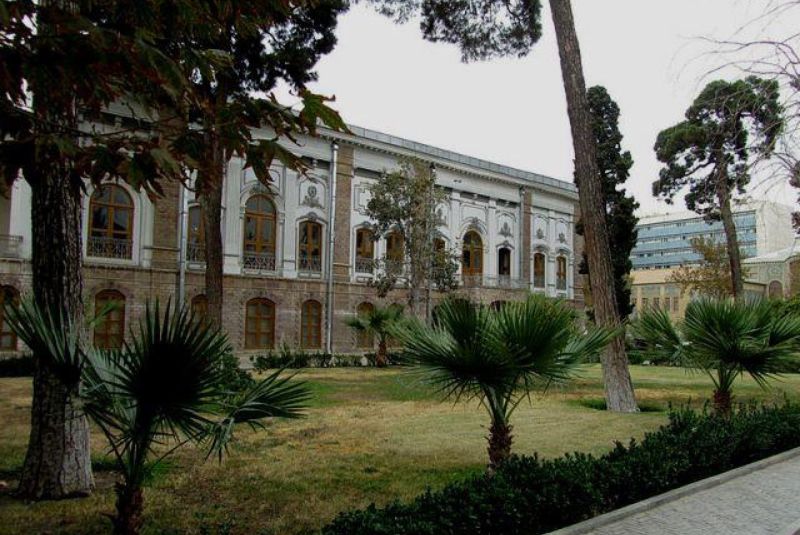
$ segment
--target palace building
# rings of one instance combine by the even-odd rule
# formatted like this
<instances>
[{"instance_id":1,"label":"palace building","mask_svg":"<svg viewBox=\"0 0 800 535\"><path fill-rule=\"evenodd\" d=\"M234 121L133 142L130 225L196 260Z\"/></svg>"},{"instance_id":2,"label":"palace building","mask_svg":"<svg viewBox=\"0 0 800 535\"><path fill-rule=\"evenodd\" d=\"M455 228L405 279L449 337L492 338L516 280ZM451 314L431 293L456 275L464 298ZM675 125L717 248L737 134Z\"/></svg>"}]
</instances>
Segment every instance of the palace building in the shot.
<instances>
[{"instance_id":1,"label":"palace building","mask_svg":"<svg viewBox=\"0 0 800 535\"><path fill-rule=\"evenodd\" d=\"M344 353L371 351L373 341L353 334L343 320L378 305L406 304L405 290L397 289L381 300L368 282L373 277L374 261L403 246L392 235L374 241L365 211L370 185L404 158L414 158L436 166L437 185L447 192L447 201L438 207L445 222L436 236L449 248L462 252L458 292L488 304L517 299L532 291L583 303L577 267L581 252L580 238L574 235L578 196L573 184L358 127L351 127L350 134L321 129L319 138L300 138L300 146L290 147L309 161L312 170L303 177L277 164L273 168L274 184L268 189L236 158L228 165L223 197L224 287L223 325L239 355L263 353L283 344L312 351ZM83 209L84 299L89 313L112 300L120 305L94 329L94 343L101 347L116 347L138 320L148 301L172 299L202 313L206 306L204 291L204 234L200 209L191 191L175 183L164 184L165 195L154 202L124 183L110 182L99 188L88 187ZM0 297L5 303L29 292L31 287L31 237L30 188L24 180L17 180L8 199L0 199ZM0 351L18 351L18 342L5 323L0 321Z\"/></svg>"}]
</instances>

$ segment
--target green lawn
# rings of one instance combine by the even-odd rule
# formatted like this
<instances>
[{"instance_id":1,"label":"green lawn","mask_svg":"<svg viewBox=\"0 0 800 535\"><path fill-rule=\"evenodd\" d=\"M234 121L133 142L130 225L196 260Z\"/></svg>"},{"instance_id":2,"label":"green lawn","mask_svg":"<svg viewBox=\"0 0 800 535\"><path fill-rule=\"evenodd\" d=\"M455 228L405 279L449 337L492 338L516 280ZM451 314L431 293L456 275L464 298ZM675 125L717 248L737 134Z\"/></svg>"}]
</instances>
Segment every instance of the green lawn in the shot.
<instances>
[{"instance_id":1,"label":"green lawn","mask_svg":"<svg viewBox=\"0 0 800 535\"><path fill-rule=\"evenodd\" d=\"M301 371L300 376L309 381L315 394L313 406L304 420L273 423L264 431L252 432L244 429L222 466L213 461L203 463L203 453L192 449L183 450L159 472L145 494L148 533L199 532L204 524L210 532L296 534L313 532L345 509L412 497L429 486L436 488L471 473L480 472L486 463L485 441L487 418L476 402L465 404L442 403L411 374L399 370L337 369ZM522 404L513 418L516 452L555 456L569 451L604 452L616 441L638 436L664 422L668 403L701 405L712 389L709 379L677 369L632 367L638 397L645 412L620 416L592 408L602 400L599 366L591 366L570 387L554 389L532 398L532 405ZM28 505L11 497L8 490L0 490L0 533L29 532L106 533L110 524L103 514L113 511L113 472L109 472L100 436L93 436L98 490L91 498ZM13 488L24 454L30 405L30 380L0 378L0 478ZM800 399L800 375L792 375L775 384L773 389L763 393L752 381L743 380L734 388L737 401Z\"/></svg>"}]
</instances>

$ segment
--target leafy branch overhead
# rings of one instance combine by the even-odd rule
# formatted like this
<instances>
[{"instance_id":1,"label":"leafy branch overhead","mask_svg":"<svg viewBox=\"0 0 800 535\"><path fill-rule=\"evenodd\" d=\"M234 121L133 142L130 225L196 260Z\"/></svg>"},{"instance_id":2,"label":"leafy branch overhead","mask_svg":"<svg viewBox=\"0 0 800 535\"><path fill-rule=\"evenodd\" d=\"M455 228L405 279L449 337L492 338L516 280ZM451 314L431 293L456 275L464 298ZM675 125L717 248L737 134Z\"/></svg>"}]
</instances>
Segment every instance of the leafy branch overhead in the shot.
<instances>
[{"instance_id":1,"label":"leafy branch overhead","mask_svg":"<svg viewBox=\"0 0 800 535\"><path fill-rule=\"evenodd\" d=\"M406 22L416 16L420 16L420 28L425 39L434 42L443 42L458 45L464 61L485 60L496 57L513 56L524 57L542 35L540 0L448 0L362 0L374 5L379 12L400 22Z\"/></svg>"}]
</instances>

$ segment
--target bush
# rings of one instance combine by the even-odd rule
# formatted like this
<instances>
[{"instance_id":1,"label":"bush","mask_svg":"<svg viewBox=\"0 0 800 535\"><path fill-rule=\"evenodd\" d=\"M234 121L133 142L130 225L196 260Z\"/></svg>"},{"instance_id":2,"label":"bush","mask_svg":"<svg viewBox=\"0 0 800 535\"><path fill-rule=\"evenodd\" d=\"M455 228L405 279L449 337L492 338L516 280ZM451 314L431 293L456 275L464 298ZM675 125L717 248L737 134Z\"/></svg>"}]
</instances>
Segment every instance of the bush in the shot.
<instances>
[{"instance_id":1,"label":"bush","mask_svg":"<svg viewBox=\"0 0 800 535\"><path fill-rule=\"evenodd\" d=\"M29 355L5 358L0 358L0 377L31 377L34 373L34 367L33 358Z\"/></svg>"},{"instance_id":2,"label":"bush","mask_svg":"<svg viewBox=\"0 0 800 535\"><path fill-rule=\"evenodd\" d=\"M233 393L238 393L244 391L254 383L254 380L249 372L241 368L239 360L232 352L227 352L223 357L221 361L223 381L227 390Z\"/></svg>"},{"instance_id":3,"label":"bush","mask_svg":"<svg viewBox=\"0 0 800 535\"><path fill-rule=\"evenodd\" d=\"M306 352L302 350L293 350L287 345L282 345L277 352L269 351L267 354L249 357L255 371L261 372L272 369L285 368L291 368L296 369L314 367L362 367L365 357L368 365L374 365L374 354L361 355L333 354L321 352Z\"/></svg>"},{"instance_id":4,"label":"bush","mask_svg":"<svg viewBox=\"0 0 800 535\"><path fill-rule=\"evenodd\" d=\"M626 446L618 442L612 451L599 457L585 454L569 454L557 459L544 460L536 456L514 456L491 475L480 475L448 486L438 492L428 491L407 504L395 502L383 508L372 505L363 510L342 513L322 531L324 535L339 535L528 534L545 533L589 518L800 445L800 406L787 403L778 407L742 407L727 419L686 409L671 412L668 423L639 442L632 440Z\"/></svg>"}]
</instances>

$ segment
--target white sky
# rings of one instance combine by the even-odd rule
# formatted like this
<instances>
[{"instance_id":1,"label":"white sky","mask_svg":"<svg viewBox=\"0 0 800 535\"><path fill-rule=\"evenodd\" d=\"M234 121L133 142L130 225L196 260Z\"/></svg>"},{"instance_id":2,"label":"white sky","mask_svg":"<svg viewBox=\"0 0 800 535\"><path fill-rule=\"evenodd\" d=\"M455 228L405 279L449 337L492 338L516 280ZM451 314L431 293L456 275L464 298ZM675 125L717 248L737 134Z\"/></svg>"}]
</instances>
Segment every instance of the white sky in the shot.
<instances>
[{"instance_id":1,"label":"white sky","mask_svg":"<svg viewBox=\"0 0 800 535\"><path fill-rule=\"evenodd\" d=\"M347 122L515 167L571 181L572 173L572 148L558 56L550 13L544 0L543 36L530 55L521 59L502 59L479 63L463 64L457 46L424 42L416 22L400 26L359 4L340 20L336 49L318 64L319 82L311 87L317 92L337 96L334 104ZM652 149L657 132L681 120L685 110L707 80L701 77L721 59L703 54L709 47L699 37L727 38L761 12L766 0L572 0L588 86L603 84L620 106L623 146L632 152L635 163L628 186L642 205L641 214L685 208L679 199L673 209L653 199L650 187L660 168ZM795 195L787 188L772 189L767 195L793 204ZM798 19L786 23L797 29Z\"/></svg>"}]
</instances>

